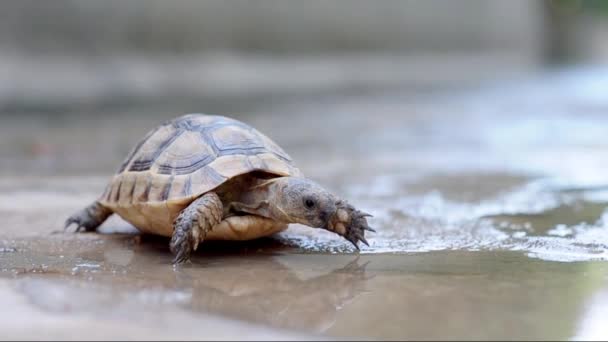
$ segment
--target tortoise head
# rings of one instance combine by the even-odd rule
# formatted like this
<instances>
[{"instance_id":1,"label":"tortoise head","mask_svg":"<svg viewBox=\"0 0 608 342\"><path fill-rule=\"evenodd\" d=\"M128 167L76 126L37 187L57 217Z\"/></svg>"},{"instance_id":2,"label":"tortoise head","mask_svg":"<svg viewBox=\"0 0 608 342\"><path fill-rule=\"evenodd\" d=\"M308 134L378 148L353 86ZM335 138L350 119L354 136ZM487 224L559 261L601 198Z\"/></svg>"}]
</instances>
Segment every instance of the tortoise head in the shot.
<instances>
[{"instance_id":1,"label":"tortoise head","mask_svg":"<svg viewBox=\"0 0 608 342\"><path fill-rule=\"evenodd\" d=\"M308 179L295 177L284 177L275 179L270 190L270 202L275 205L278 211L277 216L282 216L281 219L290 223L298 223L317 228L321 228L326 227L331 217L336 211L336 200L333 195L319 185Z\"/></svg>"},{"instance_id":2,"label":"tortoise head","mask_svg":"<svg viewBox=\"0 0 608 342\"><path fill-rule=\"evenodd\" d=\"M367 244L364 235L364 230L375 231L367 225L366 217L370 215L357 210L345 201L339 199L316 183L308 179L296 177L281 177L273 180L269 185L268 200L272 207L273 218L288 223L300 223L311 227L326 229L342 236L352 243L358 248L357 243L360 241Z\"/></svg>"}]
</instances>

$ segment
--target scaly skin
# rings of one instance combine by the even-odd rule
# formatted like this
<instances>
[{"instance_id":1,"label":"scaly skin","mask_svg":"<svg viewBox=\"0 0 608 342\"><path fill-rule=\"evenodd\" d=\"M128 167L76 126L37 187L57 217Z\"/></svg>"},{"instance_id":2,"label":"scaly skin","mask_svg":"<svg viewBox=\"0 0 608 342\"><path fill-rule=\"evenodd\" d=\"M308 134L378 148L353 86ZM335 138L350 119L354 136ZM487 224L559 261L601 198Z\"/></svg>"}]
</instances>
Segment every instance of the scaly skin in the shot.
<instances>
[{"instance_id":1,"label":"scaly skin","mask_svg":"<svg viewBox=\"0 0 608 342\"><path fill-rule=\"evenodd\" d=\"M113 214L111 210L103 206L96 201L88 206L69 217L66 221L64 226L64 230L67 230L68 227L73 224L76 224L76 232L82 231L83 229L87 232L91 232L96 230L98 226L102 224L107 218Z\"/></svg>"},{"instance_id":2,"label":"scaly skin","mask_svg":"<svg viewBox=\"0 0 608 342\"><path fill-rule=\"evenodd\" d=\"M174 222L174 230L170 245L171 252L175 255L173 263L178 264L189 260L191 252L197 248L199 244L213 227L222 221L223 204L217 194L210 192L197 199L181 212Z\"/></svg>"}]
</instances>

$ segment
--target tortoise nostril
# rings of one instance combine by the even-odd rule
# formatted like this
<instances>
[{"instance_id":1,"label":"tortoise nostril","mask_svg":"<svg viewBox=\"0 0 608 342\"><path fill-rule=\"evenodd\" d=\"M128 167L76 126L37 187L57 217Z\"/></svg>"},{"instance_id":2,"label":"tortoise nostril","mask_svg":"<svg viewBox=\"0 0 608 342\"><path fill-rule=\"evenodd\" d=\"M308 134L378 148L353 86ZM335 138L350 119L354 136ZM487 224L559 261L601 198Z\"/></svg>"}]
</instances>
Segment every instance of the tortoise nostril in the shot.
<instances>
[{"instance_id":1,"label":"tortoise nostril","mask_svg":"<svg viewBox=\"0 0 608 342\"><path fill-rule=\"evenodd\" d=\"M326 225L328 224L331 217L331 213L330 213L326 210L321 210L319 213L319 217L320 221L324 223Z\"/></svg>"}]
</instances>

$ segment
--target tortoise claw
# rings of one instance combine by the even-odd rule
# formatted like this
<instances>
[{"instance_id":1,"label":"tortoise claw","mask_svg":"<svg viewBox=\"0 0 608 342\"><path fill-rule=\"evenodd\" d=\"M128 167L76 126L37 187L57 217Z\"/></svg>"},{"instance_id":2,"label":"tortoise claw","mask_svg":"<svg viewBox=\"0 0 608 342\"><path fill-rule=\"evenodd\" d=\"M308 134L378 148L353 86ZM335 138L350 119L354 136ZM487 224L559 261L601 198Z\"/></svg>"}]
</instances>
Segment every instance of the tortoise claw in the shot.
<instances>
[{"instance_id":1,"label":"tortoise claw","mask_svg":"<svg viewBox=\"0 0 608 342\"><path fill-rule=\"evenodd\" d=\"M67 219L64 224L64 231L68 231L66 230L74 223L76 222L74 221L71 217Z\"/></svg>"},{"instance_id":2,"label":"tortoise claw","mask_svg":"<svg viewBox=\"0 0 608 342\"><path fill-rule=\"evenodd\" d=\"M174 235L171 242L170 247L171 252L175 255L172 261L173 265L177 265L182 264L190 259L190 256L193 249L192 242L189 235Z\"/></svg>"},{"instance_id":3,"label":"tortoise claw","mask_svg":"<svg viewBox=\"0 0 608 342\"><path fill-rule=\"evenodd\" d=\"M358 246L357 241L356 239L346 239L357 249L355 250L360 251L360 247Z\"/></svg>"},{"instance_id":4,"label":"tortoise claw","mask_svg":"<svg viewBox=\"0 0 608 342\"><path fill-rule=\"evenodd\" d=\"M376 232L376 230L372 228L367 225L365 225L361 228L364 230L372 232Z\"/></svg>"},{"instance_id":5,"label":"tortoise claw","mask_svg":"<svg viewBox=\"0 0 608 342\"><path fill-rule=\"evenodd\" d=\"M65 223L64 226L64 232L68 230L68 228L74 224L76 224L76 228L75 228L74 232L79 232L86 228L83 224L79 218L73 216L69 218L68 218Z\"/></svg>"},{"instance_id":6,"label":"tortoise claw","mask_svg":"<svg viewBox=\"0 0 608 342\"><path fill-rule=\"evenodd\" d=\"M338 201L337 203L338 210L345 210L348 214L348 219L346 220L337 216L334 219L336 225L346 228L345 231L340 231L340 234L358 250L360 250L358 243L360 242L369 247L370 246L364 235L365 235L365 231L375 232L375 230L368 225L366 217L371 217L372 215L358 210L356 209L345 201Z\"/></svg>"},{"instance_id":7,"label":"tortoise claw","mask_svg":"<svg viewBox=\"0 0 608 342\"><path fill-rule=\"evenodd\" d=\"M369 243L367 241L363 236L359 236L359 240L367 246L369 247Z\"/></svg>"},{"instance_id":8,"label":"tortoise claw","mask_svg":"<svg viewBox=\"0 0 608 342\"><path fill-rule=\"evenodd\" d=\"M112 213L112 211L102 206L99 203L95 202L90 205L80 210L69 217L65 222L64 227L65 232L71 225L76 224L75 232L85 231L90 232L95 231L97 227L103 223Z\"/></svg>"},{"instance_id":9,"label":"tortoise claw","mask_svg":"<svg viewBox=\"0 0 608 342\"><path fill-rule=\"evenodd\" d=\"M185 251L186 250L180 250L175 256L173 260L172 259L172 264L175 266L183 264L188 261L189 261L190 257L190 253Z\"/></svg>"},{"instance_id":10,"label":"tortoise claw","mask_svg":"<svg viewBox=\"0 0 608 342\"><path fill-rule=\"evenodd\" d=\"M171 262L175 265L181 264L189 260L192 251L195 244L197 245L192 236L191 231L188 231L184 234L174 234L171 240L170 247L171 252L174 254L174 258Z\"/></svg>"}]
</instances>

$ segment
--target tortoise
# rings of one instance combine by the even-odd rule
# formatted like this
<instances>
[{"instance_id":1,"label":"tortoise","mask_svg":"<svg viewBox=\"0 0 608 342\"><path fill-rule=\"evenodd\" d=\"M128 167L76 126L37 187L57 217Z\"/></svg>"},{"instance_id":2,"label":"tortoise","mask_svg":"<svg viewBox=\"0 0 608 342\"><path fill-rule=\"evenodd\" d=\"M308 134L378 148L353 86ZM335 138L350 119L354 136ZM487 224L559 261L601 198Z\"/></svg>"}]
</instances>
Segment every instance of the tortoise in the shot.
<instances>
[{"instance_id":1,"label":"tortoise","mask_svg":"<svg viewBox=\"0 0 608 342\"><path fill-rule=\"evenodd\" d=\"M115 213L143 233L172 237L169 246L174 256L173 263L177 264L189 260L191 254L203 240L250 240L282 231L292 222L316 228L323 228L344 237L358 249L358 242L366 244L365 231L375 231L368 225L366 217L370 215L356 209L345 200L340 199L312 180L305 178L287 153L268 137L249 125L226 116L199 114L187 114L166 121L151 131L135 146L106 187L102 195L91 204L68 218L65 223L65 229L75 224L75 231L94 231L110 216Z\"/></svg>"}]
</instances>

